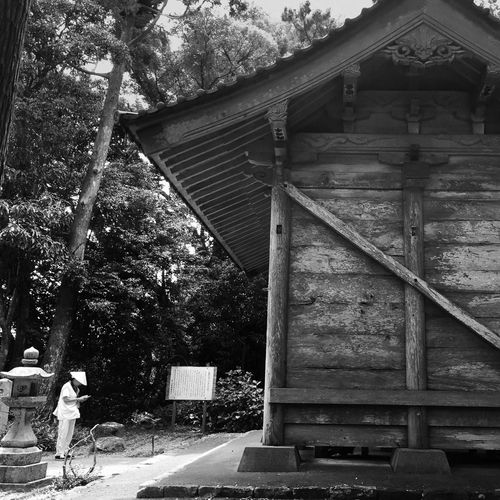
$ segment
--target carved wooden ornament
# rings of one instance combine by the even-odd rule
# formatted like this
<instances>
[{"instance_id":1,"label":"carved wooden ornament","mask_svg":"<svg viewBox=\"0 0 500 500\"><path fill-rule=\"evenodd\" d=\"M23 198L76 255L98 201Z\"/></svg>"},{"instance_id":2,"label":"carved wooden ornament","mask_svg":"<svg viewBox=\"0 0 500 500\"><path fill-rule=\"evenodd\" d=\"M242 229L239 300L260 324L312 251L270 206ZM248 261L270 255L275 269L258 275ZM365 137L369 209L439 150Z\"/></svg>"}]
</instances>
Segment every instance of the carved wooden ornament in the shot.
<instances>
[{"instance_id":1,"label":"carved wooden ornament","mask_svg":"<svg viewBox=\"0 0 500 500\"><path fill-rule=\"evenodd\" d=\"M411 32L400 38L383 50L384 53L390 56L395 64L424 69L428 67L450 63L465 52L463 48L426 25L422 25Z\"/></svg>"},{"instance_id":2,"label":"carved wooden ornament","mask_svg":"<svg viewBox=\"0 0 500 500\"><path fill-rule=\"evenodd\" d=\"M274 141L286 141L287 137L286 124L287 118L288 100L284 100L270 107L266 114L266 118L267 118L271 126Z\"/></svg>"}]
</instances>

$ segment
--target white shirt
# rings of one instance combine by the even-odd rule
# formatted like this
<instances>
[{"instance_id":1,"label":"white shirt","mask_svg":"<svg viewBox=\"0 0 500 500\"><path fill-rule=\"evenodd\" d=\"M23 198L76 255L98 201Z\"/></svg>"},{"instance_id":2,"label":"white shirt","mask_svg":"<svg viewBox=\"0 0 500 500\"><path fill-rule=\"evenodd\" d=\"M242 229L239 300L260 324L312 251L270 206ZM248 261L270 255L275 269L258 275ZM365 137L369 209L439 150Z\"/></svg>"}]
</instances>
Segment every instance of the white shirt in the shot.
<instances>
[{"instance_id":1,"label":"white shirt","mask_svg":"<svg viewBox=\"0 0 500 500\"><path fill-rule=\"evenodd\" d=\"M64 419L76 419L80 417L79 406L78 401L64 401L64 397L76 398L78 394L74 389L70 381L69 381L63 385L59 398L57 407L53 413L59 420Z\"/></svg>"}]
</instances>

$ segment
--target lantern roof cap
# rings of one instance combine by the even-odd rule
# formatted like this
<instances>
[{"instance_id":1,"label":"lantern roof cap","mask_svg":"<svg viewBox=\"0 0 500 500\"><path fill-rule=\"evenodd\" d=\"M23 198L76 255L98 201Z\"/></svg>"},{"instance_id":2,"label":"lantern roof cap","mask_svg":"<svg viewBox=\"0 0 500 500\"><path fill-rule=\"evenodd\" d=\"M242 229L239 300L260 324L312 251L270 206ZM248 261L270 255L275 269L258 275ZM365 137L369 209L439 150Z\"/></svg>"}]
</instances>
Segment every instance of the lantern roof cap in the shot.
<instances>
[{"instance_id":1,"label":"lantern roof cap","mask_svg":"<svg viewBox=\"0 0 500 500\"><path fill-rule=\"evenodd\" d=\"M25 378L34 379L43 378L43 379L52 377L55 374L51 373L48 373L40 367L24 367L16 367L7 372L0 372L0 376L10 379L16 379Z\"/></svg>"},{"instance_id":2,"label":"lantern roof cap","mask_svg":"<svg viewBox=\"0 0 500 500\"><path fill-rule=\"evenodd\" d=\"M20 367L16 367L7 372L4 371L0 372L0 376L10 379L31 379L50 378L55 374L46 372L45 370L39 367L35 366L38 362L39 352L36 348L30 347L24 351L23 355L22 363L24 366Z\"/></svg>"}]
</instances>

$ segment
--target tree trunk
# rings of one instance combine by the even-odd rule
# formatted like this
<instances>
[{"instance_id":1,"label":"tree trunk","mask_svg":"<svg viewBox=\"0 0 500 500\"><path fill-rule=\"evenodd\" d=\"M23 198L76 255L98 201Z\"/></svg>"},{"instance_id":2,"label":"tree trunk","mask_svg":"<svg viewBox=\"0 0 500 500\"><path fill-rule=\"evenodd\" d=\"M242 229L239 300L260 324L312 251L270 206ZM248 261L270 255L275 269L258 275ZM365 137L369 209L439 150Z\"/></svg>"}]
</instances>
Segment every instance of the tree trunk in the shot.
<instances>
[{"instance_id":1,"label":"tree trunk","mask_svg":"<svg viewBox=\"0 0 500 500\"><path fill-rule=\"evenodd\" d=\"M14 312L17 307L18 297L18 292L16 288L8 305L0 302L0 331L1 335L0 340L0 370L5 370L7 367L7 363L13 339L12 330L12 320Z\"/></svg>"},{"instance_id":2,"label":"tree trunk","mask_svg":"<svg viewBox=\"0 0 500 500\"><path fill-rule=\"evenodd\" d=\"M1 0L0 5L0 127L0 194L6 158L6 154L15 93L15 86L19 71L23 43L31 0Z\"/></svg>"},{"instance_id":3,"label":"tree trunk","mask_svg":"<svg viewBox=\"0 0 500 500\"><path fill-rule=\"evenodd\" d=\"M111 139L114 123L114 113L117 108L125 67L125 61L114 62L109 78L109 83L104 102L91 160L82 184L80 195L69 235L69 252L75 262L83 262L88 233L93 210L102 178ZM55 374L43 391L48 395L47 408L52 404L54 383L60 375L69 338L74 315L78 291L78 282L67 276L62 280L48 343L43 360L44 369ZM134 17L129 15L123 22L123 29L120 39L125 45L129 42L133 33Z\"/></svg>"},{"instance_id":4,"label":"tree trunk","mask_svg":"<svg viewBox=\"0 0 500 500\"><path fill-rule=\"evenodd\" d=\"M3 369L10 369L21 365L24 351L28 346L25 344L26 340L26 333L29 329L30 315L32 308L30 293L31 285L31 275L33 268L31 262L27 259L20 258L16 274L15 283L15 293L12 298L16 300L11 302L11 307L14 307L11 312L12 324L15 324L15 338L11 335L10 344L6 353L6 363Z\"/></svg>"},{"instance_id":5,"label":"tree trunk","mask_svg":"<svg viewBox=\"0 0 500 500\"><path fill-rule=\"evenodd\" d=\"M14 316L18 308L19 298L19 287L20 267L19 263L15 270L11 270L11 275L10 279L12 280L11 286L8 286L6 291L5 298L0 297L0 370L6 370L10 351L13 340L12 328Z\"/></svg>"},{"instance_id":6,"label":"tree trunk","mask_svg":"<svg viewBox=\"0 0 500 500\"><path fill-rule=\"evenodd\" d=\"M2 337L1 336L0 353L0 370L7 370L7 363L10 350L13 340L12 330L10 326L5 323L7 322L3 322L0 328Z\"/></svg>"},{"instance_id":7,"label":"tree trunk","mask_svg":"<svg viewBox=\"0 0 500 500\"><path fill-rule=\"evenodd\" d=\"M31 0L1 0L0 5L0 195L1 197L10 127L15 96L16 84L19 72L22 50ZM13 310L16 306L15 295L9 304L1 304L0 311L1 320L0 325L0 369L5 368L13 337L11 329ZM0 199L0 230L7 226L9 219L8 205Z\"/></svg>"}]
</instances>

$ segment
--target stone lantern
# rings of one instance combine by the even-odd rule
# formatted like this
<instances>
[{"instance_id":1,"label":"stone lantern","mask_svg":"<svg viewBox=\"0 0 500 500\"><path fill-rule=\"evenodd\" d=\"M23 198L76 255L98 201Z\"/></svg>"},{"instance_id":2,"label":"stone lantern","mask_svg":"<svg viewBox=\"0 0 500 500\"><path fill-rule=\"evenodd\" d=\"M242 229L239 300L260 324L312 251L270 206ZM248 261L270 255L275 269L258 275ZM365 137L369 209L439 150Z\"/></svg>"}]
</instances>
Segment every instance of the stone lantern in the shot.
<instances>
[{"instance_id":1,"label":"stone lantern","mask_svg":"<svg viewBox=\"0 0 500 500\"><path fill-rule=\"evenodd\" d=\"M46 477L47 462L41 462L42 452L37 446L37 439L30 424L35 408L45 403L47 396L38 396L39 382L43 379L49 378L53 375L36 366L38 362L39 351L32 347L24 351L23 366L15 368L7 372L0 372L0 376L12 380L12 391L10 397L2 397L2 402L9 408L14 417L14 421L3 438L0 442L0 489L21 489L33 486L38 486L48 481Z\"/></svg>"}]
</instances>

